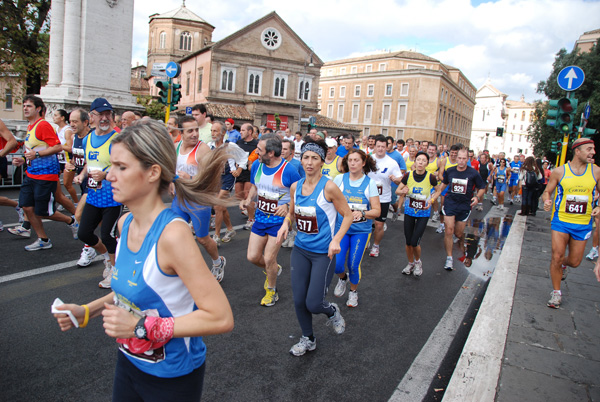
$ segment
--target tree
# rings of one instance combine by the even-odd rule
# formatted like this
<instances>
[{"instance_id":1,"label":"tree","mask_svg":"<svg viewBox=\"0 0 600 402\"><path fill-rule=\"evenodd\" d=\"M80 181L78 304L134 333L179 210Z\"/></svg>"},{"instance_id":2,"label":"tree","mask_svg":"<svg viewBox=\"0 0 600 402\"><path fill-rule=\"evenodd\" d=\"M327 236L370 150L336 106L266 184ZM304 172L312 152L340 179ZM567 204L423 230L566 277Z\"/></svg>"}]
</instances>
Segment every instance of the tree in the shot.
<instances>
[{"instance_id":1,"label":"tree","mask_svg":"<svg viewBox=\"0 0 600 402\"><path fill-rule=\"evenodd\" d=\"M145 114L151 117L151 118L164 121L165 117L165 106L156 101L152 96L148 95L138 95L136 99L138 104L145 108Z\"/></svg>"},{"instance_id":2,"label":"tree","mask_svg":"<svg viewBox=\"0 0 600 402\"><path fill-rule=\"evenodd\" d=\"M579 100L577 111L575 115L574 126L579 126L581 122L581 116L588 100L592 108L592 112L587 127L600 129L600 46L595 45L589 53L579 53L578 48L569 53L563 48L556 55L552 70L547 80L539 82L535 92L546 95L549 99L559 99L565 96L565 91L558 86L557 77L563 68L573 65L580 67L585 72L585 80L582 86L573 93L573 97ZM534 123L530 126L529 131L536 155L541 155L549 153L551 141L563 140L558 132L545 124L547 117L547 102L537 101L534 119ZM597 134L593 140L599 141Z\"/></svg>"},{"instance_id":3,"label":"tree","mask_svg":"<svg viewBox=\"0 0 600 402\"><path fill-rule=\"evenodd\" d=\"M51 0L28 1L24 0L0 0L0 19L2 26L0 37L0 76L16 76L25 82L26 93L38 94L43 83L47 80L48 70L49 44L49 15L51 4Z\"/></svg>"}]
</instances>

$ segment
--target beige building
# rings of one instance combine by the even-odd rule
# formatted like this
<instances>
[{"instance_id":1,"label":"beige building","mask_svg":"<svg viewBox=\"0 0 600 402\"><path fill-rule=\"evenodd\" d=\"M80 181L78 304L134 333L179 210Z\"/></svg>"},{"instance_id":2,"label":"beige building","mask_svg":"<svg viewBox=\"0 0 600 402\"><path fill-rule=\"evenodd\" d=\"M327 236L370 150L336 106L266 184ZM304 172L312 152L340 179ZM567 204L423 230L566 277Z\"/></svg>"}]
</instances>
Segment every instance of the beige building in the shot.
<instances>
[{"instance_id":1,"label":"beige building","mask_svg":"<svg viewBox=\"0 0 600 402\"><path fill-rule=\"evenodd\" d=\"M398 139L410 138L448 144L461 143L469 145L476 89L459 69L444 64L434 58L415 52L402 51L327 62L321 69L318 99L318 106L322 115L338 120L358 130L362 130L363 135L378 134L389 135Z\"/></svg>"},{"instance_id":2,"label":"beige building","mask_svg":"<svg viewBox=\"0 0 600 402\"><path fill-rule=\"evenodd\" d=\"M504 140L503 149L507 156L513 157L515 154L522 153L528 156L533 155L533 146L530 141L528 131L529 126L532 124L535 110L535 105L525 102L523 95L519 101L506 100L506 121L504 135Z\"/></svg>"},{"instance_id":3,"label":"beige building","mask_svg":"<svg viewBox=\"0 0 600 402\"><path fill-rule=\"evenodd\" d=\"M573 50L579 49L579 53L591 52L592 47L596 45L600 38L600 29L596 29L588 32L584 32L575 43Z\"/></svg>"},{"instance_id":4,"label":"beige building","mask_svg":"<svg viewBox=\"0 0 600 402\"><path fill-rule=\"evenodd\" d=\"M23 97L25 96L25 80L19 77L18 73L5 72L0 77L0 118L3 120L23 120L23 114L21 102Z\"/></svg>"}]
</instances>

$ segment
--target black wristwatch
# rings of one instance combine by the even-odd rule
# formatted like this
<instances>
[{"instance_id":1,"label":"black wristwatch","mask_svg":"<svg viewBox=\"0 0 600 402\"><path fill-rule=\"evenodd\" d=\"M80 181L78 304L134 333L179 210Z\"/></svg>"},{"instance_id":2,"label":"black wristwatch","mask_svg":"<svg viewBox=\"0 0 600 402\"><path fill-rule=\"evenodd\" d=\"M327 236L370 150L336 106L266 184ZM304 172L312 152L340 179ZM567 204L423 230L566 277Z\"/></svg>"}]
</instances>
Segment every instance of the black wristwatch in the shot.
<instances>
[{"instance_id":1,"label":"black wristwatch","mask_svg":"<svg viewBox=\"0 0 600 402\"><path fill-rule=\"evenodd\" d=\"M39 152L37 150L35 153L36 158L39 158L40 156Z\"/></svg>"},{"instance_id":2,"label":"black wristwatch","mask_svg":"<svg viewBox=\"0 0 600 402\"><path fill-rule=\"evenodd\" d=\"M364 219L366 214L364 210L361 210L362 218Z\"/></svg>"},{"instance_id":3,"label":"black wristwatch","mask_svg":"<svg viewBox=\"0 0 600 402\"><path fill-rule=\"evenodd\" d=\"M147 335L147 331L145 327L145 321L146 317L144 315L138 322L135 327L134 332L135 337L139 339L143 339L148 340Z\"/></svg>"}]
</instances>

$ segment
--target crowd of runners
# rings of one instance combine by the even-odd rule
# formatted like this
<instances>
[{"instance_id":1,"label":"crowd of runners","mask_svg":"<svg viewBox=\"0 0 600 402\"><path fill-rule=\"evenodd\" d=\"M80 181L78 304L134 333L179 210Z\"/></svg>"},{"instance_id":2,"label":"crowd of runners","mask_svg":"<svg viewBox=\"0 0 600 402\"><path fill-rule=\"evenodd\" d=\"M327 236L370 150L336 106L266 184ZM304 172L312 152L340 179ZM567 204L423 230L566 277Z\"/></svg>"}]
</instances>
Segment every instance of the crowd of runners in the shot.
<instances>
[{"instance_id":1,"label":"crowd of runners","mask_svg":"<svg viewBox=\"0 0 600 402\"><path fill-rule=\"evenodd\" d=\"M348 133L333 139L325 130L311 129L309 133L273 130L245 123L238 127L233 119L218 122L208 114L204 104L193 106L192 115L172 118L164 125L130 110L117 116L108 100L99 97L87 109L53 112L54 126L45 120L46 108L41 98L29 95L23 100L24 115L29 124L22 157L12 157L13 166L27 168L18 202L0 197L1 205L14 207L22 224L7 230L13 235L37 239L24 250L37 251L53 247L42 222L43 218L65 223L83 248L77 266L86 267L100 254L106 266L98 286L113 290L108 296L86 305L67 305L83 327L94 316L113 317L115 330L107 334L120 338L130 329L131 340L119 343L133 365L150 374L164 377L164 372L138 362L140 356L164 346L168 339L229 331L230 321L200 329L177 317L197 314L189 303L205 306L208 317L232 314L223 293L210 285L205 290L226 303L219 307L192 290L186 297L187 304L181 306L172 292L198 281L189 276L196 268L172 268L182 256L156 257L157 250L169 246L160 234L165 230L177 238L190 231L211 258L208 265L216 283L225 279L227 259L219 253L219 245L238 240L227 208L236 205L247 219L242 229L250 231L246 259L265 273L261 306L272 307L278 302L277 280L284 267L290 266L295 309L302 336L289 352L297 357L317 348L311 317L324 313L336 334L343 334L346 325L340 307L326 298L333 276L337 275L333 293L338 299L347 296L346 307L357 308L362 259L398 252L381 248L386 231L401 217L408 265L400 272L419 277L427 270L454 270L453 246L465 250L465 227L473 210L481 211L486 200L502 212L507 204L520 203L520 215L535 215L543 193L543 208L556 210L552 222L553 260L551 270L554 289L548 307L561 306L560 282L566 278L567 266L576 267L583 257L585 242L591 235L592 212L598 185L593 142L578 139L573 146L573 162L551 171L548 162L531 156L477 153L460 144L451 145L377 135L357 138ZM118 280L143 260L144 282L158 302L141 302ZM422 263L422 249L438 245L420 244L429 221L435 222L446 252L445 261ZM0 124L3 157L19 146L4 124ZM280 247L293 247L290 264L278 259ZM56 314L63 331L72 327L66 315ZM157 200L165 193L173 196L169 208ZM185 363L198 370L201 352ZM142 189L138 184L126 187L136 177L154 190ZM588 259L597 258L598 235ZM147 314L143 306L164 306L153 313ZM200 252L189 253L187 257L202 260ZM144 351L136 341L152 343ZM163 334L149 339L149 332ZM182 283L172 282L179 274ZM123 362L122 370L133 369ZM178 314L169 310L171 302ZM63 212L54 209L58 203Z\"/></svg>"}]
</instances>

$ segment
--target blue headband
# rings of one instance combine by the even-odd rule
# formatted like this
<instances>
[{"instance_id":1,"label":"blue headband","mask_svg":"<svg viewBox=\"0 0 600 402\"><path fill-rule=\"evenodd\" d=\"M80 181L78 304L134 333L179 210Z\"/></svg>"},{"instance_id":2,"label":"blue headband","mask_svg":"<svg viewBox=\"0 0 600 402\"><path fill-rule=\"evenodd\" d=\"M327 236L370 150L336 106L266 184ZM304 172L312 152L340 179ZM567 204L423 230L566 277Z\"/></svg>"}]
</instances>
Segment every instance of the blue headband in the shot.
<instances>
[{"instance_id":1,"label":"blue headband","mask_svg":"<svg viewBox=\"0 0 600 402\"><path fill-rule=\"evenodd\" d=\"M325 152L322 147L318 145L315 143L310 142L302 145L301 150L301 158L306 151L310 151L316 153L320 156L323 161L325 160Z\"/></svg>"}]
</instances>

